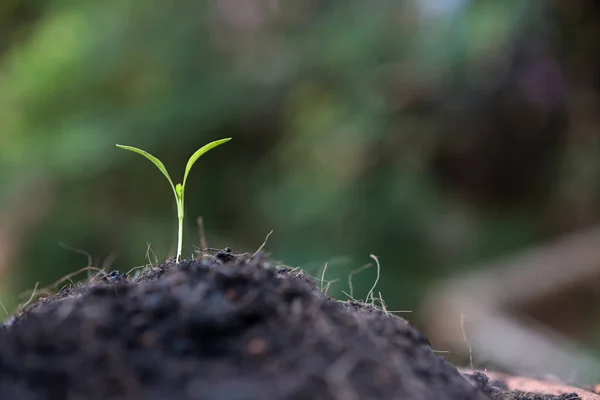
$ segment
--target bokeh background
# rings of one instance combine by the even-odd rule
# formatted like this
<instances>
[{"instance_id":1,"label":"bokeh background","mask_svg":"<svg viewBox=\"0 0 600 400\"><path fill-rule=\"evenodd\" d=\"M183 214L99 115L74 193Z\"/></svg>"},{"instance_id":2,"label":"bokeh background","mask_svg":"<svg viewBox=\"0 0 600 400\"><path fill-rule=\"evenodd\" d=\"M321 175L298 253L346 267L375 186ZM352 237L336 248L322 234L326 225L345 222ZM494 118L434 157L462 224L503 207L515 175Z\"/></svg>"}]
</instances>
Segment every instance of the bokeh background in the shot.
<instances>
[{"instance_id":1,"label":"bokeh background","mask_svg":"<svg viewBox=\"0 0 600 400\"><path fill-rule=\"evenodd\" d=\"M196 218L202 215L209 246L254 252L272 229L266 249L283 264L301 267L318 277L327 262L326 280L335 280L329 292L344 299L349 272L371 262L370 254L377 254L382 265L379 288L390 310L416 310L434 283L470 271L473 266L591 226L599 222L600 166L600 8L596 1L450 0L379 1L267 0L157 1L153 0L47 1L3 0L0 7L0 299L11 313L37 281L41 287L89 264L86 256L59 244L90 253L93 266L126 271L148 263L148 242L159 262L174 254L176 231L175 203L165 178L146 159L115 148L116 143L138 146L159 157L178 180L190 155L207 142L229 136L234 140L202 157L191 172L187 195L184 253L190 256L199 244ZM354 276L354 293L363 299L376 277L374 268Z\"/></svg>"}]
</instances>

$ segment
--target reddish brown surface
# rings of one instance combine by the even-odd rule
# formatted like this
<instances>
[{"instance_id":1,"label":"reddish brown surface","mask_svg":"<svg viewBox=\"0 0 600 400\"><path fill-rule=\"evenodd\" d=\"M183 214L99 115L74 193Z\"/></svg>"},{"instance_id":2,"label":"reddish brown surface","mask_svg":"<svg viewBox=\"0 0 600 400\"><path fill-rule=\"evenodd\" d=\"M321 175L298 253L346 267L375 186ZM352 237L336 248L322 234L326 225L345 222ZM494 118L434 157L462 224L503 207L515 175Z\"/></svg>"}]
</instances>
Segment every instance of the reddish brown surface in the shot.
<instances>
[{"instance_id":1,"label":"reddish brown surface","mask_svg":"<svg viewBox=\"0 0 600 400\"><path fill-rule=\"evenodd\" d=\"M498 380L506 382L510 390L516 390L524 392L531 392L543 394L559 396L568 393L577 393L582 400L600 400L600 395L591 392L586 390L556 382L524 377L512 376L504 374L486 371L485 374L492 380Z\"/></svg>"}]
</instances>

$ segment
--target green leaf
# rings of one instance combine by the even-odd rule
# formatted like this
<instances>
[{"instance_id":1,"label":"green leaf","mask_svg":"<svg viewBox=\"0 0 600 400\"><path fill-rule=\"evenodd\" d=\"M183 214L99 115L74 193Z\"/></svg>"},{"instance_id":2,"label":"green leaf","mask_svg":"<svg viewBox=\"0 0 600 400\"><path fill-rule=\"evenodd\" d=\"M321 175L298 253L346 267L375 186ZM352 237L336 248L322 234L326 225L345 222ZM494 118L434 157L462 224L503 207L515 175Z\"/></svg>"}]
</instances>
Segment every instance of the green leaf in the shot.
<instances>
[{"instance_id":1,"label":"green leaf","mask_svg":"<svg viewBox=\"0 0 600 400\"><path fill-rule=\"evenodd\" d=\"M139 154L145 157L153 163L164 175L168 180L172 188L176 198L178 198L177 191L176 193L175 187L163 163L157 158L147 152L137 148L131 146L121 145L117 144L116 146L120 148L134 152Z\"/></svg>"},{"instance_id":2,"label":"green leaf","mask_svg":"<svg viewBox=\"0 0 600 400\"><path fill-rule=\"evenodd\" d=\"M185 171L183 182L183 189L185 186L188 174L194 164L203 154L216 147L231 140L231 138L226 138L220 140L214 141L204 146L198 150L192 155L188 161Z\"/></svg>"}]
</instances>

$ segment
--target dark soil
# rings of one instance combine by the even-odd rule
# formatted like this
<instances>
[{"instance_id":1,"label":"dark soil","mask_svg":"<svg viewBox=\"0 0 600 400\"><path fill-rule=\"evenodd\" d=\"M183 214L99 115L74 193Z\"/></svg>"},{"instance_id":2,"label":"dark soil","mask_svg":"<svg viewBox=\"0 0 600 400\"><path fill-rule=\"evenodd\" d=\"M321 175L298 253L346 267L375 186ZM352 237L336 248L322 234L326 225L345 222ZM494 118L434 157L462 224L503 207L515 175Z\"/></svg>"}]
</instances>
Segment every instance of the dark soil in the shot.
<instances>
[{"instance_id":1,"label":"dark soil","mask_svg":"<svg viewBox=\"0 0 600 400\"><path fill-rule=\"evenodd\" d=\"M98 275L87 284L79 284L52 297L43 299L0 327L0 399L262 399L399 399L422 400L476 400L559 399L554 397L508 393L488 382L485 375L464 376L431 350L427 339L402 319L391 316L376 308L358 303L337 301L325 295L300 271L272 268L259 256L254 259L234 256L229 250L200 261L189 260L176 265L172 260L132 277L116 272ZM579 399L573 395L561 398Z\"/></svg>"}]
</instances>

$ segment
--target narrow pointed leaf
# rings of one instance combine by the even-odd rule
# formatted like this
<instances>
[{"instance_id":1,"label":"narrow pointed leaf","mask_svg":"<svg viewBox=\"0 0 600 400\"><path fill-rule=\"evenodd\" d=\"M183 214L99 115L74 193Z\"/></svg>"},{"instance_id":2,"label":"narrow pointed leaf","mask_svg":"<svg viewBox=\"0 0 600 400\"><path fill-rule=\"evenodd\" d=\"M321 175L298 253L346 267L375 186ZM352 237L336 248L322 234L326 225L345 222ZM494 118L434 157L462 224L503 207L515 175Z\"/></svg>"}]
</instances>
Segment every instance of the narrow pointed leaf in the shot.
<instances>
[{"instance_id":1,"label":"narrow pointed leaf","mask_svg":"<svg viewBox=\"0 0 600 400\"><path fill-rule=\"evenodd\" d=\"M198 150L192 155L188 161L185 171L183 182L183 188L185 188L186 181L188 176L189 172L194 164L203 154L216 147L231 140L231 138L227 138L215 141L214 141L204 146Z\"/></svg>"},{"instance_id":2,"label":"narrow pointed leaf","mask_svg":"<svg viewBox=\"0 0 600 400\"><path fill-rule=\"evenodd\" d=\"M168 180L172 188L176 198L178 198L177 193L175 190L175 187L163 163L159 159L145 151L131 146L121 145L117 144L116 146L120 148L134 152L139 154L143 156L152 162L164 175Z\"/></svg>"}]
</instances>

